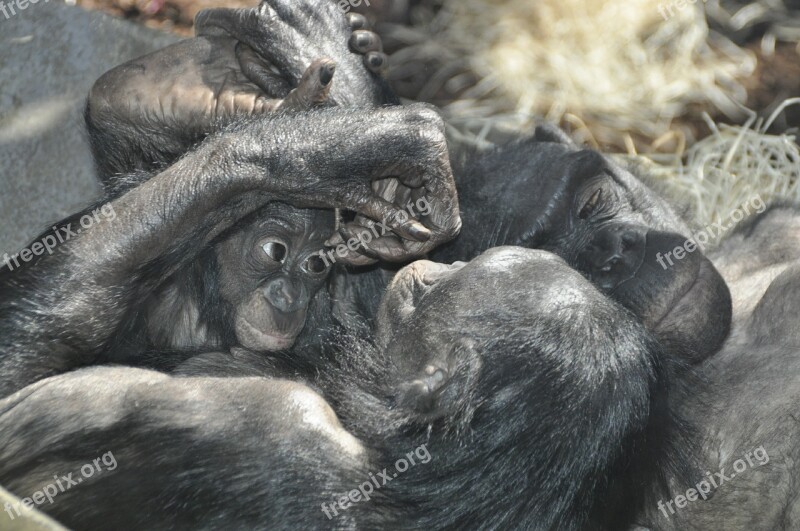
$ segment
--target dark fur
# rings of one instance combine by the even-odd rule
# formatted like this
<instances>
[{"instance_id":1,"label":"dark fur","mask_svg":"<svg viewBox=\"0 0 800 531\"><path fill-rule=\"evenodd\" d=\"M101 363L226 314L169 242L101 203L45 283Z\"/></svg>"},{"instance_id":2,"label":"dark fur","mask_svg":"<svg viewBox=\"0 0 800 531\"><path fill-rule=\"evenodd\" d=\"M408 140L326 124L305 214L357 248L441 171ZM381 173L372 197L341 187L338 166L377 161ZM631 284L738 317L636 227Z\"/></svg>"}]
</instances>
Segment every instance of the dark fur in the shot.
<instances>
[{"instance_id":1,"label":"dark fur","mask_svg":"<svg viewBox=\"0 0 800 531\"><path fill-rule=\"evenodd\" d=\"M311 384L334 406L345 428L360 439L366 451L356 462L325 435L316 432L302 411L292 410L292 400L278 394L282 380L244 378L222 379L173 379L133 369L91 369L41 382L0 404L3 450L0 480L23 497L54 472L74 470L99 452L114 451L120 468L65 493L46 509L66 524L82 528L130 527L213 529L222 523L229 528L329 528L334 527L428 529L453 528L618 529L652 492L652 474L673 471L663 434L674 422L665 405L670 358L633 316L601 295L564 266L533 251L506 249L485 257L487 263L513 256L531 257L497 284L511 300L530 296L508 281L527 280L522 285L572 286L592 301L587 307L531 302L534 314L522 320L515 310L499 302L473 307L439 337L425 335L426 341L452 346L451 334L466 346L454 349L446 390L438 395L439 418L424 421L417 411L398 406L398 393L415 373L405 368L417 327L398 328L387 350L350 332L340 337L337 357L323 366ZM328 521L319 505L353 489L423 443L433 460L413 467L377 490L377 499L359 503ZM262 358L244 352L242 357L219 365L231 376L240 363L242 374L275 374ZM475 269L446 290L451 295L492 270ZM431 293L419 318L427 320L439 296ZM49 409L52 400L76 405ZM94 388L101 394L93 399L82 391Z\"/></svg>"},{"instance_id":2,"label":"dark fur","mask_svg":"<svg viewBox=\"0 0 800 531\"><path fill-rule=\"evenodd\" d=\"M454 144L451 155L458 184L462 211L463 228L459 237L432 253L432 259L440 261L469 260L484 250L499 245L515 245L548 250L560 256L613 298L636 313L661 339L682 349L687 361L695 364L716 352L729 333L731 316L731 303L728 288L710 261L698 250L666 269L657 262L658 257L680 245L690 236L689 229L665 200L654 193L639 179L598 152L579 148L560 129L546 125L537 128L533 136L490 149L479 149L463 144ZM581 219L581 210L593 190L603 190L597 212ZM669 316L663 301L676 300L687 290L683 308ZM619 248L619 233L632 241L629 248ZM600 264L613 258L608 272L601 271ZM698 278L701 282L693 288L687 288Z\"/></svg>"},{"instance_id":3,"label":"dark fur","mask_svg":"<svg viewBox=\"0 0 800 531\"><path fill-rule=\"evenodd\" d=\"M341 193L339 185L343 174L352 179L354 169L371 170L374 160L383 160L387 155L381 147L353 145L352 140L362 134L356 115L385 121L387 132L422 126L434 115L426 109L394 109L371 111L349 111L333 109L288 115L278 114L237 124L222 134L212 136L169 168L151 175L137 173L126 179L124 189L102 201L113 206L117 218L92 227L59 245L54 252L11 271L4 267L0 275L0 395L5 396L38 379L82 366L111 361L140 364L139 355L158 350L199 352L225 350L239 343L232 340L229 308L220 303L218 280L220 273L213 266L215 248L237 230L256 231L261 209L289 202L301 207L318 207L327 204L319 198ZM174 286L184 302L196 302L198 323L207 326L208 334L191 343L159 342L159 335L148 335L151 306L165 303L159 292L166 285ZM232 167L218 154L241 148L245 157L264 157L269 166L254 173L249 166ZM313 303L310 314L323 320L308 328L309 337L301 341L321 341L330 313ZM333 165L323 157L309 158L309 149L325 150L326 145L341 152L352 150L352 155ZM323 177L300 191L296 190L299 163ZM177 314L161 313L160 329L177 333L186 326ZM420 152L415 139L409 138L408 156ZM279 194L266 192L264 188L287 190ZM58 224L74 223L80 213ZM326 235L318 238L320 249ZM349 140L343 145L341 134Z\"/></svg>"}]
</instances>

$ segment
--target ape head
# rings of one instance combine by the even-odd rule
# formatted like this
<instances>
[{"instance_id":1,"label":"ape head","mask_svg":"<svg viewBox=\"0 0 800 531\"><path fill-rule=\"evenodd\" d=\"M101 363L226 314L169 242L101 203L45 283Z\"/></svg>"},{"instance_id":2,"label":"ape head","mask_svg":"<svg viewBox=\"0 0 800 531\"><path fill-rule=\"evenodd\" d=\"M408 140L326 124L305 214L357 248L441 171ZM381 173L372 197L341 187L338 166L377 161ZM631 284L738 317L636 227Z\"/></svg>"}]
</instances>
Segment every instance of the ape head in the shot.
<instances>
[{"instance_id":1,"label":"ape head","mask_svg":"<svg viewBox=\"0 0 800 531\"><path fill-rule=\"evenodd\" d=\"M484 183L473 181L463 188L480 190L461 195L464 226L456 245L462 253L434 257L439 260L468 259L482 248L498 245L517 245L548 250L561 257L608 295L632 311L663 340L682 345L687 359L696 362L715 352L727 336L730 327L731 305L729 289L713 265L688 238L689 229L666 203L630 173L596 151L578 149L558 128L540 127L533 138L501 148L480 159L478 168L472 168L468 173L485 176ZM484 240L476 239L475 234L484 235Z\"/></svg>"},{"instance_id":2,"label":"ape head","mask_svg":"<svg viewBox=\"0 0 800 531\"><path fill-rule=\"evenodd\" d=\"M334 232L334 212L325 210L293 208L282 203L272 203L265 208L241 222L214 247L219 268L219 296L232 312L231 319L236 339L239 345L254 351L276 351L290 348L304 327L309 303L325 282L330 266L318 255L325 241Z\"/></svg>"},{"instance_id":3,"label":"ape head","mask_svg":"<svg viewBox=\"0 0 800 531\"><path fill-rule=\"evenodd\" d=\"M592 341L595 349L603 350L610 329L633 319L557 256L548 252L516 247L496 247L467 263L462 262L446 265L425 260L417 261L400 270L388 285L379 309L376 322L377 347L389 358L400 374L417 376L410 386L401 388L400 400L417 412L455 401L453 397L443 399L440 395L455 387L462 391L477 372L502 374L511 369L525 357L548 356L580 358ZM430 410L430 420L447 412ZM642 324L637 323L632 327L637 331ZM415 402L419 398L430 401ZM453 380L462 380L454 386Z\"/></svg>"},{"instance_id":4,"label":"ape head","mask_svg":"<svg viewBox=\"0 0 800 531\"><path fill-rule=\"evenodd\" d=\"M427 441L433 460L391 484L396 500L408 497L414 522L433 529L482 527L491 514L491 526L503 528L583 529L590 510L606 510L617 518L626 511L610 501L609 486L619 474L641 474L652 463L661 468L660 440L647 435L653 423L664 428L671 420L663 417L663 348L641 322L555 255L544 251L514 247L497 247L468 262L445 265L422 260L400 269L388 286L378 311L375 349L380 352L379 373L357 380L382 386L391 406L377 413L376 424L399 425L416 440ZM363 419L363 396L344 383L376 357L359 352L344 373L324 376L362 402L359 419ZM385 429L361 426L357 436L385 445ZM442 494L458 492L457 497L441 512ZM641 493L627 494L623 503L633 507ZM347 418L359 405L337 409ZM390 456L411 445L410 440L389 451ZM641 492L639 481L619 481ZM646 459L635 452L654 450ZM492 496L486 496L486 485L492 485Z\"/></svg>"}]
</instances>

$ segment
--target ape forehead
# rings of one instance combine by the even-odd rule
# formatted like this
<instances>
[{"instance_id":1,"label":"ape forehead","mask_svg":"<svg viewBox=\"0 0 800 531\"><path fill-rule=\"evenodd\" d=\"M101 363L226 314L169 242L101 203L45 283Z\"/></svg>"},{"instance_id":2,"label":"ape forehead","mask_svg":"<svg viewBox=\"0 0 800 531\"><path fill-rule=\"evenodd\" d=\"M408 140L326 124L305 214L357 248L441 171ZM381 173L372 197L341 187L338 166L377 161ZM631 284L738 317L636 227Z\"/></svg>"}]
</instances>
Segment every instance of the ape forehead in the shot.
<instances>
[{"instance_id":1,"label":"ape forehead","mask_svg":"<svg viewBox=\"0 0 800 531\"><path fill-rule=\"evenodd\" d=\"M325 239L329 237L335 225L335 211L322 209L301 209L283 203L275 202L258 211L255 224L259 232L263 233L276 232L283 232L291 234L304 234L308 237Z\"/></svg>"},{"instance_id":2,"label":"ape forehead","mask_svg":"<svg viewBox=\"0 0 800 531\"><path fill-rule=\"evenodd\" d=\"M619 315L619 306L560 258L545 251L514 247L500 247L488 251L434 285L421 296L400 295L397 302L413 307L400 326L391 321L379 323L390 349L401 351L421 342L431 351L446 349L455 342L463 340L490 341L503 338L522 344L550 337L555 329L570 330L581 340L586 339L587 331L595 330L608 320L608 315ZM620 323L630 326L637 324L624 313L619 318ZM405 289L401 282L397 289ZM424 289L417 286L411 290Z\"/></svg>"},{"instance_id":3,"label":"ape forehead","mask_svg":"<svg viewBox=\"0 0 800 531\"><path fill-rule=\"evenodd\" d=\"M325 209L307 208L299 208L280 202L273 202L259 210L257 216L259 225L264 226L275 224L279 224L291 228L302 228L314 223L334 223L334 211Z\"/></svg>"},{"instance_id":4,"label":"ape forehead","mask_svg":"<svg viewBox=\"0 0 800 531\"><path fill-rule=\"evenodd\" d=\"M558 308L579 307L609 303L592 284L559 257L546 251L514 247L500 247L489 250L452 275L447 281L434 288L442 292L441 298L452 300L455 315L462 313L473 316L481 309L478 301L482 301L497 316L518 316L523 319L541 313L546 314Z\"/></svg>"}]
</instances>

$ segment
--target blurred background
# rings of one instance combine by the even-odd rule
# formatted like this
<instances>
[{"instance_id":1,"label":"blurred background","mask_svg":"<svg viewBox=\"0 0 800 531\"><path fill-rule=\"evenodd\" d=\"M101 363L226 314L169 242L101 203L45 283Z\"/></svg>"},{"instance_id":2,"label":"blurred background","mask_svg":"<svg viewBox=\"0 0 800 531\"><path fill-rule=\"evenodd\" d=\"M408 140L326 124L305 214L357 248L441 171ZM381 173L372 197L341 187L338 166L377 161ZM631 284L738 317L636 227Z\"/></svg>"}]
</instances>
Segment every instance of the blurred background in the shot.
<instances>
[{"instance_id":1,"label":"blurred background","mask_svg":"<svg viewBox=\"0 0 800 531\"><path fill-rule=\"evenodd\" d=\"M562 124L577 140L649 167L686 205L699 227L724 216L758 192L763 198L786 197L800 200L800 154L793 136L800 123L800 107L791 100L800 95L800 0L405 0L371 0L355 9L367 15L381 35L390 58L389 80L401 97L440 105L456 129L480 142L497 138L497 132L527 130L542 118ZM249 6L248 0L71 0L82 6L183 36L191 36L193 18L200 9L217 6Z\"/></svg>"},{"instance_id":2,"label":"blurred background","mask_svg":"<svg viewBox=\"0 0 800 531\"><path fill-rule=\"evenodd\" d=\"M387 78L405 100L430 102L440 107L455 131L479 143L499 142L518 132L528 133L542 119L559 123L579 142L600 149L649 176L674 199L696 229L721 220L758 194L763 200L787 199L800 202L800 151L795 137L800 119L800 0L351 0L381 35L390 58ZM0 19L0 141L0 165L7 175L0 179L0 209L6 222L0 229L0 252L18 249L50 222L75 211L100 192L91 174L91 158L82 133L82 112L87 90L98 76L115 65L192 35L192 21L199 10L210 7L250 7L258 0L64 0L33 5L10 20Z\"/></svg>"}]
</instances>

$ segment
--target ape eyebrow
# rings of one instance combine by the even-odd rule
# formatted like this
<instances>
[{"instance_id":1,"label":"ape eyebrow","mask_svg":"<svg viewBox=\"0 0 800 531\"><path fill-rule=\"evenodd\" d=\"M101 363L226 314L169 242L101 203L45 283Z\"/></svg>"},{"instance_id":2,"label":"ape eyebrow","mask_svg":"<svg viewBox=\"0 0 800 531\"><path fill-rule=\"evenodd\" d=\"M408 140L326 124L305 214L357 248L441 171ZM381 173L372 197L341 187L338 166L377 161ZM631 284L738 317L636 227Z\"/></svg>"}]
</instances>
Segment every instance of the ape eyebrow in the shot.
<instances>
[{"instance_id":1,"label":"ape eyebrow","mask_svg":"<svg viewBox=\"0 0 800 531\"><path fill-rule=\"evenodd\" d=\"M594 177L603 173L610 173L610 168L609 161L601 154L592 150L583 150L576 153L574 176L581 179Z\"/></svg>"},{"instance_id":2,"label":"ape eyebrow","mask_svg":"<svg viewBox=\"0 0 800 531\"><path fill-rule=\"evenodd\" d=\"M303 228L301 226L297 226L293 221L285 217L277 216L262 220L259 224L259 228L265 228L277 226L289 232L297 232L302 231Z\"/></svg>"}]
</instances>

